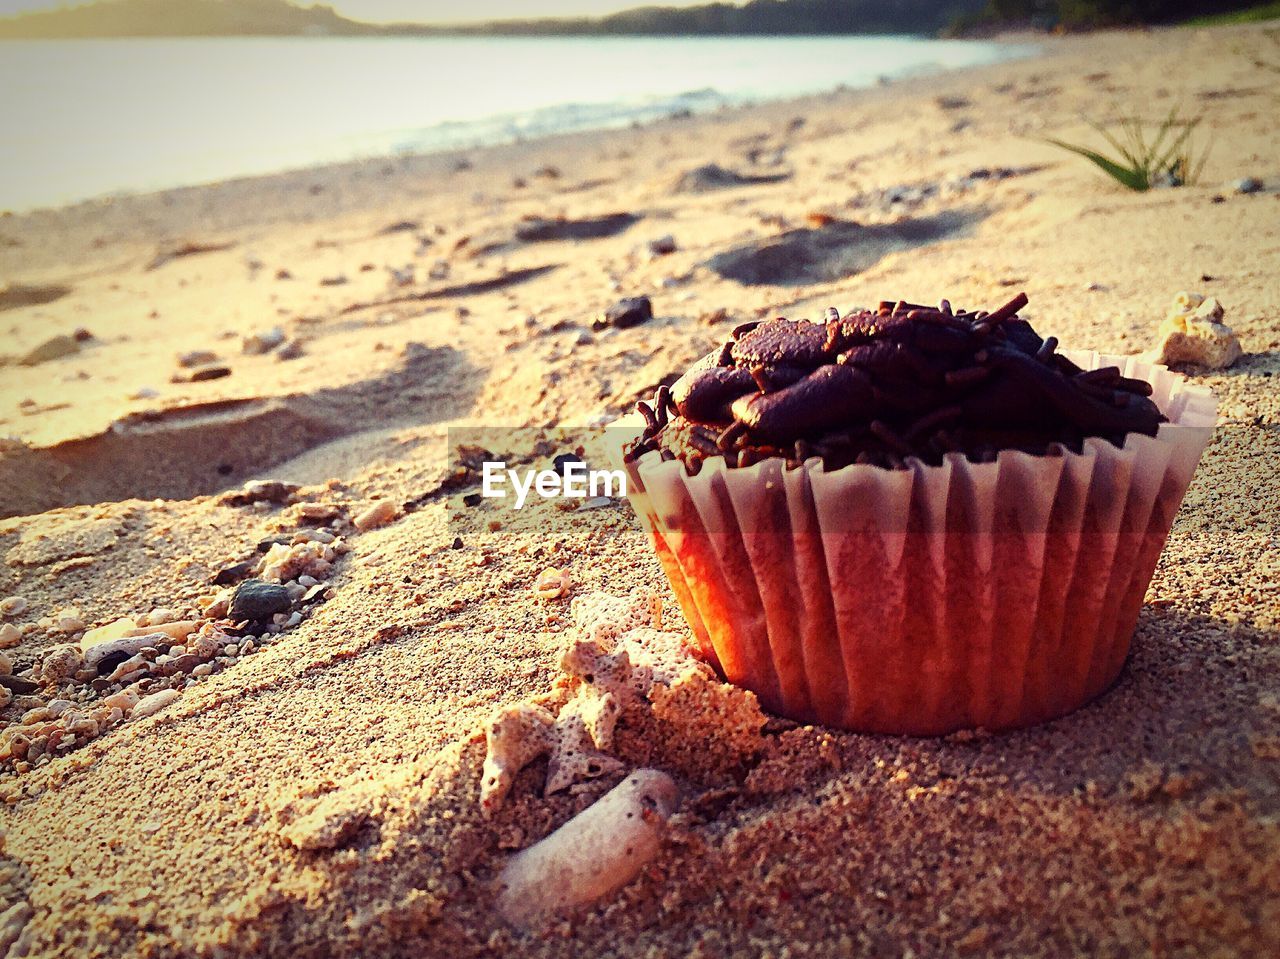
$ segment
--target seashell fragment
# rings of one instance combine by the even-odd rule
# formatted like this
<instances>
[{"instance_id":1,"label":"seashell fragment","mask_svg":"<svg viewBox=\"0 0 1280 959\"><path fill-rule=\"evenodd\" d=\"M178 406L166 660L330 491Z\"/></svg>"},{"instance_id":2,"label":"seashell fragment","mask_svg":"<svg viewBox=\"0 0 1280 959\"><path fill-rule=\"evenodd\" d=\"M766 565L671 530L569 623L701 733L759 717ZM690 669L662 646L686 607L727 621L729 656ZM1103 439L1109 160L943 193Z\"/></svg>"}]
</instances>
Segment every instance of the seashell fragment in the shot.
<instances>
[{"instance_id":1,"label":"seashell fragment","mask_svg":"<svg viewBox=\"0 0 1280 959\"><path fill-rule=\"evenodd\" d=\"M635 771L604 796L542 840L511 857L501 874L498 907L503 917L516 926L528 928L544 918L601 899L630 882L659 851L668 820L678 807L679 791L670 776L658 770L642 769Z\"/></svg>"}]
</instances>

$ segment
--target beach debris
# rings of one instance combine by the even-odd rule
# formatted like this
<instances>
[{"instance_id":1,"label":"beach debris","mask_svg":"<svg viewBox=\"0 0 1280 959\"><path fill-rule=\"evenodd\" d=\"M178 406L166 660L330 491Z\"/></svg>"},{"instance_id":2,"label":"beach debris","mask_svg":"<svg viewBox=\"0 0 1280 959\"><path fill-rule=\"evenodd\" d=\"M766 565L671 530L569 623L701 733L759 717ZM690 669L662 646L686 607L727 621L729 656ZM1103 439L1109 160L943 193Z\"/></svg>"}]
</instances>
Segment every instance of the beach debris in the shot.
<instances>
[{"instance_id":1,"label":"beach debris","mask_svg":"<svg viewBox=\"0 0 1280 959\"><path fill-rule=\"evenodd\" d=\"M80 670L82 663L82 656L78 644L61 644L48 649L43 653L37 666L32 668L33 676L46 685L55 685L67 680Z\"/></svg>"},{"instance_id":2,"label":"beach debris","mask_svg":"<svg viewBox=\"0 0 1280 959\"><path fill-rule=\"evenodd\" d=\"M348 279L345 274L338 274L325 277L320 280L320 286L325 287L332 287L344 285L348 283Z\"/></svg>"},{"instance_id":3,"label":"beach debris","mask_svg":"<svg viewBox=\"0 0 1280 959\"><path fill-rule=\"evenodd\" d=\"M240 584L233 595L229 611L230 618L237 620L247 620L256 622L270 619L275 614L285 612L290 609L292 602L289 592L284 586L253 579Z\"/></svg>"},{"instance_id":4,"label":"beach debris","mask_svg":"<svg viewBox=\"0 0 1280 959\"><path fill-rule=\"evenodd\" d=\"M177 359L179 366L186 368L191 368L203 366L215 363L219 358L217 354L210 350L194 350L178 354Z\"/></svg>"},{"instance_id":5,"label":"beach debris","mask_svg":"<svg viewBox=\"0 0 1280 959\"><path fill-rule=\"evenodd\" d=\"M208 253L224 251L232 248L235 244L231 242L214 243L187 242L159 251L146 267L147 271L155 270L175 259Z\"/></svg>"},{"instance_id":6,"label":"beach debris","mask_svg":"<svg viewBox=\"0 0 1280 959\"><path fill-rule=\"evenodd\" d=\"M170 381L174 383L193 383L219 379L231 375L232 371L229 366L215 363L196 367L184 373L180 372L174 374Z\"/></svg>"},{"instance_id":7,"label":"beach debris","mask_svg":"<svg viewBox=\"0 0 1280 959\"><path fill-rule=\"evenodd\" d=\"M1143 356L1153 363L1166 365L1188 363L1211 369L1222 369L1235 363L1244 353L1235 332L1222 322L1224 311L1218 300L1198 293L1183 291L1177 294L1164 320L1157 330L1158 344Z\"/></svg>"},{"instance_id":8,"label":"beach debris","mask_svg":"<svg viewBox=\"0 0 1280 959\"><path fill-rule=\"evenodd\" d=\"M20 596L9 596L0 601L0 618L13 618L19 616L27 610L29 605L26 599Z\"/></svg>"},{"instance_id":9,"label":"beach debris","mask_svg":"<svg viewBox=\"0 0 1280 959\"><path fill-rule=\"evenodd\" d=\"M155 714L179 698L180 694L177 689L170 688L149 695L139 700L131 712L132 719L143 718Z\"/></svg>"},{"instance_id":10,"label":"beach debris","mask_svg":"<svg viewBox=\"0 0 1280 959\"><path fill-rule=\"evenodd\" d=\"M625 598L595 593L575 600L571 608L577 635L565 650L560 664L575 692L555 716L546 706L528 701L499 709L486 727L487 750L481 777L480 802L489 811L504 799L519 771L539 756L550 754L544 792L548 796L581 782L613 774L624 767L611 754L615 721L629 708L647 709L656 683L673 686L692 675L712 678L710 668L695 658L678 634L661 632L661 602L654 593L639 588Z\"/></svg>"},{"instance_id":11,"label":"beach debris","mask_svg":"<svg viewBox=\"0 0 1280 959\"><path fill-rule=\"evenodd\" d=\"M417 221L407 220L401 220L392 223L382 228L378 231L378 235L389 235L404 232L411 232L421 229L421 223Z\"/></svg>"},{"instance_id":12,"label":"beach debris","mask_svg":"<svg viewBox=\"0 0 1280 959\"><path fill-rule=\"evenodd\" d=\"M19 364L26 366L32 366L74 354L80 351L80 345L74 337L66 335L57 335L46 340L32 349L18 360Z\"/></svg>"},{"instance_id":13,"label":"beach debris","mask_svg":"<svg viewBox=\"0 0 1280 959\"><path fill-rule=\"evenodd\" d=\"M366 510L356 515L352 520L353 525L360 531L366 531L383 525L395 517L397 510L393 501L385 499L376 502Z\"/></svg>"},{"instance_id":14,"label":"beach debris","mask_svg":"<svg viewBox=\"0 0 1280 959\"><path fill-rule=\"evenodd\" d=\"M593 329L597 331L611 327L621 329L630 328L644 323L653 318L652 303L647 296L622 298L600 314L593 323Z\"/></svg>"},{"instance_id":15,"label":"beach debris","mask_svg":"<svg viewBox=\"0 0 1280 959\"><path fill-rule=\"evenodd\" d=\"M212 578L212 584L217 585L233 585L251 574L256 568L256 561L248 560L225 566L218 570Z\"/></svg>"},{"instance_id":16,"label":"beach debris","mask_svg":"<svg viewBox=\"0 0 1280 959\"><path fill-rule=\"evenodd\" d=\"M709 163L690 170L677 177L672 186L676 192L689 193L698 193L745 185L776 183L787 178L787 174L751 175L743 175L713 163Z\"/></svg>"},{"instance_id":17,"label":"beach debris","mask_svg":"<svg viewBox=\"0 0 1280 959\"><path fill-rule=\"evenodd\" d=\"M1235 193L1245 195L1261 192L1264 188L1264 184L1259 178L1248 176L1237 180L1232 184L1232 188Z\"/></svg>"},{"instance_id":18,"label":"beach debris","mask_svg":"<svg viewBox=\"0 0 1280 959\"><path fill-rule=\"evenodd\" d=\"M293 274L288 269L280 268L275 272L275 279L279 281L291 280L293 278Z\"/></svg>"},{"instance_id":19,"label":"beach debris","mask_svg":"<svg viewBox=\"0 0 1280 959\"><path fill-rule=\"evenodd\" d=\"M271 328L246 335L242 341L242 352L249 355L261 355L269 352L282 344L286 338L282 327L276 326Z\"/></svg>"},{"instance_id":20,"label":"beach debris","mask_svg":"<svg viewBox=\"0 0 1280 959\"><path fill-rule=\"evenodd\" d=\"M72 287L61 285L42 285L38 286L0 281L0 311L36 305L41 305L58 300L72 292Z\"/></svg>"},{"instance_id":21,"label":"beach debris","mask_svg":"<svg viewBox=\"0 0 1280 959\"><path fill-rule=\"evenodd\" d=\"M511 856L500 875L498 904L501 914L514 925L526 928L548 917L602 899L632 881L660 850L668 821L679 805L679 790L670 775L655 769L639 769L578 815L535 844Z\"/></svg>"},{"instance_id":22,"label":"beach debris","mask_svg":"<svg viewBox=\"0 0 1280 959\"><path fill-rule=\"evenodd\" d=\"M653 257L657 257L672 254L677 250L677 244L675 239L672 235L669 234L650 240L647 245L648 252Z\"/></svg>"},{"instance_id":23,"label":"beach debris","mask_svg":"<svg viewBox=\"0 0 1280 959\"><path fill-rule=\"evenodd\" d=\"M402 268L398 268L389 266L387 268L389 275L389 286L394 288L411 286L415 283L416 269L416 265L411 263Z\"/></svg>"},{"instance_id":24,"label":"beach debris","mask_svg":"<svg viewBox=\"0 0 1280 959\"><path fill-rule=\"evenodd\" d=\"M296 484L275 480L249 480L240 489L222 494L217 501L221 505L237 507L251 505L260 501L279 505L289 503L300 487Z\"/></svg>"},{"instance_id":25,"label":"beach debris","mask_svg":"<svg viewBox=\"0 0 1280 959\"><path fill-rule=\"evenodd\" d=\"M624 231L640 219L638 215L627 212L616 212L594 217L571 219L563 217L546 218L539 216L527 216L517 224L514 231L515 238L522 242L543 242L547 241L597 239L613 236Z\"/></svg>"},{"instance_id":26,"label":"beach debris","mask_svg":"<svg viewBox=\"0 0 1280 959\"><path fill-rule=\"evenodd\" d=\"M21 642L22 636L22 632L15 626L11 623L5 623L0 626L0 649L7 649L16 646Z\"/></svg>"},{"instance_id":27,"label":"beach debris","mask_svg":"<svg viewBox=\"0 0 1280 959\"><path fill-rule=\"evenodd\" d=\"M545 600L560 598L567 593L571 584L569 570L551 567L542 571L535 582L534 591L535 595L538 599Z\"/></svg>"}]
</instances>

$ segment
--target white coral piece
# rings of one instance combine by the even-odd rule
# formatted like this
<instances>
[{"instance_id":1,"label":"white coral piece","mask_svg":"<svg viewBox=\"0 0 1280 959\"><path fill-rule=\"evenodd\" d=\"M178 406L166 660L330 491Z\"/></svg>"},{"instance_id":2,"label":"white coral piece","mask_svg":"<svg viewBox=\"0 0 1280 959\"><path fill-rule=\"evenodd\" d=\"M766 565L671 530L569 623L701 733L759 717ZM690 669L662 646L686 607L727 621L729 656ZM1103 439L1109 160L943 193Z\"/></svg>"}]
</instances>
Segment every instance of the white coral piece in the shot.
<instances>
[{"instance_id":1,"label":"white coral piece","mask_svg":"<svg viewBox=\"0 0 1280 959\"><path fill-rule=\"evenodd\" d=\"M1216 298L1183 291L1176 295L1168 313L1158 329L1159 343L1144 357L1157 364L1191 363L1210 369L1220 369L1230 366L1244 354L1235 332L1223 323L1224 309Z\"/></svg>"},{"instance_id":2,"label":"white coral piece","mask_svg":"<svg viewBox=\"0 0 1280 959\"><path fill-rule=\"evenodd\" d=\"M612 755L614 726L625 708L640 704L649 709L648 698L655 684L670 686L691 673L711 674L710 669L694 657L679 634L661 632L661 603L654 593L639 588L626 598L594 593L574 600L571 610L580 635L569 643L562 657L561 669L578 683L573 696L554 717L546 708L528 702L499 709L486 728L487 753L482 772L481 803L490 809L506 796L517 773L538 756L550 754L544 793L550 795L579 783L619 771L624 765Z\"/></svg>"}]
</instances>

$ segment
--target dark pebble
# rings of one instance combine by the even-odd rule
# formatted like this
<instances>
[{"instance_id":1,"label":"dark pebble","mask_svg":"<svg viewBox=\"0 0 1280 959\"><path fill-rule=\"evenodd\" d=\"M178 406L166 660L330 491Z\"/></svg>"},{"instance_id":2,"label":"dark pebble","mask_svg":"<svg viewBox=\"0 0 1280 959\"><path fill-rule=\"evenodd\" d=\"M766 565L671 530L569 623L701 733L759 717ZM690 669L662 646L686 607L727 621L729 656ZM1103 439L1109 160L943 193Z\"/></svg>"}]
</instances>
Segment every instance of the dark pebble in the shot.
<instances>
[{"instance_id":1,"label":"dark pebble","mask_svg":"<svg viewBox=\"0 0 1280 959\"><path fill-rule=\"evenodd\" d=\"M238 582L250 574L256 564L250 561L244 561L223 568L216 573L212 581L214 585L230 585Z\"/></svg>"},{"instance_id":2,"label":"dark pebble","mask_svg":"<svg viewBox=\"0 0 1280 959\"><path fill-rule=\"evenodd\" d=\"M465 506L472 507L479 505L483 498L481 493L476 492L463 495L463 502Z\"/></svg>"},{"instance_id":3,"label":"dark pebble","mask_svg":"<svg viewBox=\"0 0 1280 959\"><path fill-rule=\"evenodd\" d=\"M598 330L612 326L621 329L637 326L653 318L652 304L647 296L622 298L609 308L594 322L593 327Z\"/></svg>"},{"instance_id":4,"label":"dark pebble","mask_svg":"<svg viewBox=\"0 0 1280 959\"><path fill-rule=\"evenodd\" d=\"M229 612L230 619L258 621L269 619L273 614L288 611L292 605L288 591L283 586L264 582L259 580L247 580L238 586L233 596Z\"/></svg>"},{"instance_id":5,"label":"dark pebble","mask_svg":"<svg viewBox=\"0 0 1280 959\"><path fill-rule=\"evenodd\" d=\"M573 463L583 463L582 458L575 454L571 453L557 455L553 460L553 467L556 473L564 477L566 465Z\"/></svg>"},{"instance_id":6,"label":"dark pebble","mask_svg":"<svg viewBox=\"0 0 1280 959\"><path fill-rule=\"evenodd\" d=\"M461 537L455 537L451 546L452 549L457 550L463 549L464 545L463 541Z\"/></svg>"},{"instance_id":7,"label":"dark pebble","mask_svg":"<svg viewBox=\"0 0 1280 959\"><path fill-rule=\"evenodd\" d=\"M189 673L198 665L204 661L197 655L188 653L177 657L170 662L169 666L176 672Z\"/></svg>"},{"instance_id":8,"label":"dark pebble","mask_svg":"<svg viewBox=\"0 0 1280 959\"><path fill-rule=\"evenodd\" d=\"M257 552L262 553L268 552L272 546L277 544L288 545L292 542L292 535L280 535L260 541L256 546Z\"/></svg>"},{"instance_id":9,"label":"dark pebble","mask_svg":"<svg viewBox=\"0 0 1280 959\"><path fill-rule=\"evenodd\" d=\"M29 695L37 692L40 688L39 684L29 679L11 675L9 676L0 676L0 685L7 687L14 695Z\"/></svg>"}]
</instances>

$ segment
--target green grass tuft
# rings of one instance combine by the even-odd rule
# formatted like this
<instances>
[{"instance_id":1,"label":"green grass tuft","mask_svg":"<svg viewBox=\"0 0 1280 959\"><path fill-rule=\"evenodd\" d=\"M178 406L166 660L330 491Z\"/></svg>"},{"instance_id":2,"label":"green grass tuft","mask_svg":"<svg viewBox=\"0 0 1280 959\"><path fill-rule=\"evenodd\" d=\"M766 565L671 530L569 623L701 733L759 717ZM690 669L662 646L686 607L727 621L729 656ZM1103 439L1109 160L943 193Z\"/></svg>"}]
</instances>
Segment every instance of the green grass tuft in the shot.
<instances>
[{"instance_id":1,"label":"green grass tuft","mask_svg":"<svg viewBox=\"0 0 1280 959\"><path fill-rule=\"evenodd\" d=\"M1193 184L1198 180L1209 151L1209 145L1197 153L1191 139L1202 118L1187 120L1179 118L1176 107L1156 128L1153 136L1148 133L1147 126L1134 117L1121 120L1115 133L1098 123L1089 123L1117 153L1113 157L1081 145L1069 143L1055 138L1042 138L1046 142L1088 159L1109 176L1127 188L1136 191L1145 191L1157 186L1179 186Z\"/></svg>"}]
</instances>

